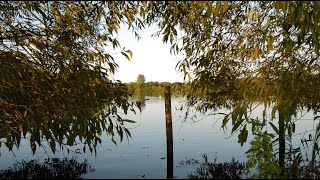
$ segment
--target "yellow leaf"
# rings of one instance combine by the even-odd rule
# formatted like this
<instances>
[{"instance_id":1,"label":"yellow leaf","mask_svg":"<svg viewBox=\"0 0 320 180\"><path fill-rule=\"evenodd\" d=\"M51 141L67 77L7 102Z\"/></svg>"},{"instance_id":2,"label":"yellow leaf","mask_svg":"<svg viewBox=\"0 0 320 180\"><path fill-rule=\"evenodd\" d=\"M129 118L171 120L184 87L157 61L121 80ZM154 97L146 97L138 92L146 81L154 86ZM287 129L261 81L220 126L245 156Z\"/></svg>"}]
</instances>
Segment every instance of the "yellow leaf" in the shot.
<instances>
[{"instance_id":1,"label":"yellow leaf","mask_svg":"<svg viewBox=\"0 0 320 180\"><path fill-rule=\"evenodd\" d=\"M257 11L255 14L255 18L258 19L259 19L260 14L261 13Z\"/></svg>"},{"instance_id":2,"label":"yellow leaf","mask_svg":"<svg viewBox=\"0 0 320 180\"><path fill-rule=\"evenodd\" d=\"M269 53L272 47L271 41L269 37L267 47L267 52Z\"/></svg>"},{"instance_id":3,"label":"yellow leaf","mask_svg":"<svg viewBox=\"0 0 320 180\"><path fill-rule=\"evenodd\" d=\"M191 76L189 72L188 75L189 80L191 80Z\"/></svg>"},{"instance_id":4,"label":"yellow leaf","mask_svg":"<svg viewBox=\"0 0 320 180\"><path fill-rule=\"evenodd\" d=\"M223 9L223 13L224 13L228 10L229 6L229 3L230 2L226 1L224 3Z\"/></svg>"},{"instance_id":5,"label":"yellow leaf","mask_svg":"<svg viewBox=\"0 0 320 180\"><path fill-rule=\"evenodd\" d=\"M132 58L132 54L133 54L131 50L127 50L127 53L129 53L131 58Z\"/></svg>"},{"instance_id":6,"label":"yellow leaf","mask_svg":"<svg viewBox=\"0 0 320 180\"><path fill-rule=\"evenodd\" d=\"M100 115L100 112L95 112L97 113L94 113L92 117L94 117L92 118L96 117Z\"/></svg>"},{"instance_id":7,"label":"yellow leaf","mask_svg":"<svg viewBox=\"0 0 320 180\"><path fill-rule=\"evenodd\" d=\"M256 45L255 48L255 52L254 53L255 55L255 59L258 58L259 54L259 49Z\"/></svg>"},{"instance_id":8,"label":"yellow leaf","mask_svg":"<svg viewBox=\"0 0 320 180\"><path fill-rule=\"evenodd\" d=\"M250 11L249 14L249 20L252 21L253 17L254 11Z\"/></svg>"},{"instance_id":9,"label":"yellow leaf","mask_svg":"<svg viewBox=\"0 0 320 180\"><path fill-rule=\"evenodd\" d=\"M268 18L266 25L268 27L270 24L270 19Z\"/></svg>"},{"instance_id":10,"label":"yellow leaf","mask_svg":"<svg viewBox=\"0 0 320 180\"><path fill-rule=\"evenodd\" d=\"M254 57L254 52L252 50L250 59L253 60L254 60L255 56Z\"/></svg>"},{"instance_id":11,"label":"yellow leaf","mask_svg":"<svg viewBox=\"0 0 320 180\"><path fill-rule=\"evenodd\" d=\"M221 1L218 1L216 6L215 13L217 16L219 14L221 3Z\"/></svg>"},{"instance_id":12,"label":"yellow leaf","mask_svg":"<svg viewBox=\"0 0 320 180\"><path fill-rule=\"evenodd\" d=\"M59 15L56 15L56 19L57 23L61 23L61 19Z\"/></svg>"}]
</instances>

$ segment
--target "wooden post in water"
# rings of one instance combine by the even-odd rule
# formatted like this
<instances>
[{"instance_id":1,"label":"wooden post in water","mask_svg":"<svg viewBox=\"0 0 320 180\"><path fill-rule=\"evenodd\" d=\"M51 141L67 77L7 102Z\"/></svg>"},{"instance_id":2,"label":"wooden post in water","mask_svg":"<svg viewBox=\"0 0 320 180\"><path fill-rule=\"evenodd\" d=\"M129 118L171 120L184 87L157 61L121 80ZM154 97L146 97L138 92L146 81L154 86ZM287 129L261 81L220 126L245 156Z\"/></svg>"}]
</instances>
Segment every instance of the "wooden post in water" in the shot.
<instances>
[{"instance_id":1,"label":"wooden post in water","mask_svg":"<svg viewBox=\"0 0 320 180\"><path fill-rule=\"evenodd\" d=\"M172 122L171 103L171 86L169 85L165 85L164 87L165 105L165 110L166 126L166 130L167 148L167 179L173 179L173 139L172 126Z\"/></svg>"}]
</instances>

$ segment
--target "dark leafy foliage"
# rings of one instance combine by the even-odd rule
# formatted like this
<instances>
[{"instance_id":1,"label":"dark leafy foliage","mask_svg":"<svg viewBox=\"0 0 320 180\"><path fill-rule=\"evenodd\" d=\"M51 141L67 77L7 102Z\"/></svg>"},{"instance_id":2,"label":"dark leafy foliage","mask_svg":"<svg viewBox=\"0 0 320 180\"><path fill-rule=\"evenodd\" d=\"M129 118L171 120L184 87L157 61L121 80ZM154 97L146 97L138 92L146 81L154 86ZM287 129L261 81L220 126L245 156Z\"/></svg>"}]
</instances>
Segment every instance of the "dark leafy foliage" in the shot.
<instances>
[{"instance_id":1,"label":"dark leafy foliage","mask_svg":"<svg viewBox=\"0 0 320 180\"><path fill-rule=\"evenodd\" d=\"M172 46L172 53L183 53L184 56L177 65L178 70L184 73L185 77L191 79L191 89L186 96L188 100L185 106L194 106L201 112L214 111L221 107L229 108L233 111L225 116L222 127L226 127L226 123L232 121L233 128L232 133L238 130L246 132L245 125L249 122L254 103L259 100L267 110L270 106L273 110L272 121L276 112L281 112L283 118L289 121L289 117L295 114L298 108L304 108L315 111L319 110L320 98L318 87L320 82L319 49L319 28L320 6L319 2L282 2L262 1L258 2L248 1L238 1L230 2L212 1L192 2L188 1L156 2L150 1L146 5L149 12L146 18L149 23L157 22L160 29L155 35L163 34L163 42L170 42ZM239 141L242 145L246 140L245 133L239 137ZM285 130L291 135L294 129L286 126ZM285 124L292 124L290 121Z\"/></svg>"},{"instance_id":2,"label":"dark leafy foliage","mask_svg":"<svg viewBox=\"0 0 320 180\"><path fill-rule=\"evenodd\" d=\"M42 163L37 162L36 160L32 160L28 162L24 161L18 162L14 164L14 166L9 168L5 170L0 170L0 179L51 179L55 178L72 179L79 179L82 175L87 173L93 170L89 164L85 160L83 163L79 163L76 159L68 159L66 158L61 160L57 158L50 158L52 159L47 159Z\"/></svg>"},{"instance_id":3,"label":"dark leafy foliage","mask_svg":"<svg viewBox=\"0 0 320 180\"><path fill-rule=\"evenodd\" d=\"M119 135L121 142L124 135L130 138L130 132L125 127L119 112L135 111L134 108L140 105L128 102L129 95L126 86L119 81L112 80L111 76L118 66L110 53L120 47L120 44L114 36L117 32L121 23L127 24L130 29L137 30L132 26L139 26L139 21L135 17L135 3L123 2L62 2L56 1L39 2L19 1L11 2L0 2L1 11L0 16L0 105L0 138L5 138L4 144L11 150L14 145L19 146L21 137L29 133L31 148L34 153L37 145L41 146L44 139L48 142L53 152L59 144L61 148L73 145L78 137L92 153L97 143L101 143L100 136L104 130L111 136L111 140L116 143L113 137L115 132ZM130 50L122 49L118 52L130 59L132 55Z\"/></svg>"}]
</instances>

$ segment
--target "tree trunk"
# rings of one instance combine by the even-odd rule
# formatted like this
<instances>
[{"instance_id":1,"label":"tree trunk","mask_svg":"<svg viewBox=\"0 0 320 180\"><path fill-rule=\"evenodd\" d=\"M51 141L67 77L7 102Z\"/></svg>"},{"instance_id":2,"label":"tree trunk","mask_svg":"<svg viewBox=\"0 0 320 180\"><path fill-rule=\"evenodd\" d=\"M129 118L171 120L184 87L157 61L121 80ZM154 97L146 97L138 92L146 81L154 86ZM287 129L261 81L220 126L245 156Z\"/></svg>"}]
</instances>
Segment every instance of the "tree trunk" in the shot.
<instances>
[{"instance_id":1,"label":"tree trunk","mask_svg":"<svg viewBox=\"0 0 320 180\"><path fill-rule=\"evenodd\" d=\"M286 117L283 112L281 108L280 107L278 112L279 114L279 164L282 170L280 175L282 176L284 175L285 159L285 121Z\"/></svg>"}]
</instances>

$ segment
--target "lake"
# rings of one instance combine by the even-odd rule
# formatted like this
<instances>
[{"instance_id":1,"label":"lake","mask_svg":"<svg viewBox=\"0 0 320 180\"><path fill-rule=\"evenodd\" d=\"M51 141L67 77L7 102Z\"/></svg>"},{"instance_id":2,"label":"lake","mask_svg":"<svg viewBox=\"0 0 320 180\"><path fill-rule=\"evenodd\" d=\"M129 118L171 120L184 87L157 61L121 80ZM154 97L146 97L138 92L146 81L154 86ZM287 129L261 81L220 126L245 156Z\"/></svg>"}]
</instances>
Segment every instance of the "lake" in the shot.
<instances>
[{"instance_id":1,"label":"lake","mask_svg":"<svg viewBox=\"0 0 320 180\"><path fill-rule=\"evenodd\" d=\"M137 123L127 125L132 135L128 142L125 137L121 144L118 136L116 137L117 145L112 142L107 134L102 135L102 143L97 146L97 151L96 155L89 152L83 153L81 147L81 152L74 152L58 151L54 155L49 148L37 148L35 155L33 155L28 140L22 140L19 149L15 147L11 153L5 146L1 146L0 169L6 169L18 161L36 159L40 161L48 157L69 158L74 157L80 162L86 160L91 165L93 170L81 176L81 178L110 178L114 179L123 178L160 178L162 179L167 177L166 156L166 136L165 115L164 98L156 97L146 97L145 106L142 111L135 114L131 112L126 116L122 115L123 118L135 120ZM195 171L196 166L192 165L181 165L180 162L190 159L202 160L201 155L206 153L212 162L216 157L217 162L222 162L229 161L233 158L244 163L247 159L245 153L250 147L249 141L253 138L249 133L247 142L241 148L237 138L238 133L230 137L231 128L230 123L225 133L221 128L221 116L200 116L193 120L188 119L185 122L182 117L183 113L177 109L183 100L182 98L172 98L173 140L174 174L174 178L187 178L187 175ZM300 139L308 136L310 132L304 133L304 132L315 128L316 123L313 119L313 113L303 113L297 117L301 119L296 122L296 132L292 143L296 146L302 145ZM252 114L258 117L262 110L259 106ZM218 111L225 112L228 110L222 109ZM267 127L269 131L273 130L269 127ZM74 146L74 150L80 147Z\"/></svg>"}]
</instances>

